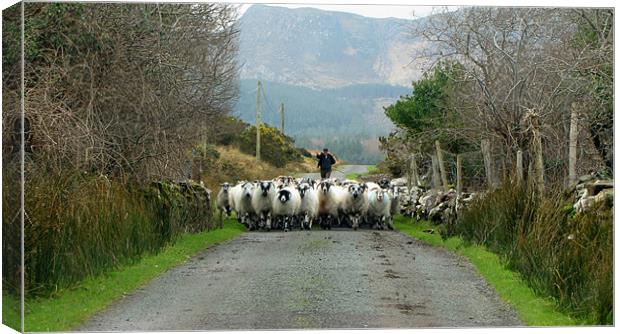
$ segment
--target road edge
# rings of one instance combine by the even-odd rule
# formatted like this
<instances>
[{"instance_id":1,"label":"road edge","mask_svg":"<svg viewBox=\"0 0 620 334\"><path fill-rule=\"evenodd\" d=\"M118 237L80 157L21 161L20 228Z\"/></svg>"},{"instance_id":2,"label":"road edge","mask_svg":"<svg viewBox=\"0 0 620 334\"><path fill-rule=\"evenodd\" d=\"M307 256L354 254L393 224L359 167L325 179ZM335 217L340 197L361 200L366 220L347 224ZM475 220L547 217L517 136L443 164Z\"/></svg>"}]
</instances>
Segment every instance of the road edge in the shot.
<instances>
[{"instance_id":1,"label":"road edge","mask_svg":"<svg viewBox=\"0 0 620 334\"><path fill-rule=\"evenodd\" d=\"M503 265L498 255L489 251L485 247L477 245L467 245L461 238L453 237L443 240L438 233L427 233L422 231L433 228L428 222L416 222L411 218L396 216L394 220L394 228L398 231L428 245L441 248L463 257L475 268L477 274L486 281L490 288L508 305L513 308L523 323L528 326L569 326L582 325L583 323L558 310L555 300L538 296L516 272L510 270Z\"/></svg>"},{"instance_id":2,"label":"road edge","mask_svg":"<svg viewBox=\"0 0 620 334\"><path fill-rule=\"evenodd\" d=\"M239 237L246 231L244 227L233 219L228 219L222 229L217 229L194 234L186 234L180 237L174 244L167 247L158 253L145 256L135 263L96 277L88 278L69 289L62 291L55 297L32 300L26 302L25 324L27 332L50 331L60 331L71 330L81 325L96 313L104 310L109 306L126 295L147 284L155 278L172 268L181 265L204 250Z\"/></svg>"}]
</instances>

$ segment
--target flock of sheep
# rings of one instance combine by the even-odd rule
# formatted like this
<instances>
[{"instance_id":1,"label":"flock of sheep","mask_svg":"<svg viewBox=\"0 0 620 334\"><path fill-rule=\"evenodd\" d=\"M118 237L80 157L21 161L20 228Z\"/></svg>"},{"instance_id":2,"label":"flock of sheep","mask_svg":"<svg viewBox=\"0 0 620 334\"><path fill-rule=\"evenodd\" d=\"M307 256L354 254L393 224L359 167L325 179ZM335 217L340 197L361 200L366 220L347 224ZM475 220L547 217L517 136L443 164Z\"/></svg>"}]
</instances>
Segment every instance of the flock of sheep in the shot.
<instances>
[{"instance_id":1,"label":"flock of sheep","mask_svg":"<svg viewBox=\"0 0 620 334\"><path fill-rule=\"evenodd\" d=\"M353 180L326 179L319 181L288 176L280 176L274 179L250 182L245 180L236 184L223 183L217 196L217 206L221 217L224 215L231 216L233 209L239 221L251 230L263 229L268 231L272 229L281 229L287 231L296 227L303 229L311 229L313 224L318 223L322 229L331 229L332 226L349 227L355 230L364 225L378 229L393 229L392 218L400 209L398 188L390 185L382 185L372 182L360 182Z\"/></svg>"}]
</instances>

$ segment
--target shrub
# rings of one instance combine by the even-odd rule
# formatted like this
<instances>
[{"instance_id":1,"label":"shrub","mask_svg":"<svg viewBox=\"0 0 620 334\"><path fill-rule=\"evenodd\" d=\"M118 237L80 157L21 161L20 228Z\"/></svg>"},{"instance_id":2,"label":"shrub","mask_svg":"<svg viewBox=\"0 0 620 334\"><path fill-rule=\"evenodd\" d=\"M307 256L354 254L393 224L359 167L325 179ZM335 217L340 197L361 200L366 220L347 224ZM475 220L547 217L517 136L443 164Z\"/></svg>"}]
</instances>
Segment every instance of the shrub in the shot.
<instances>
[{"instance_id":1,"label":"shrub","mask_svg":"<svg viewBox=\"0 0 620 334\"><path fill-rule=\"evenodd\" d=\"M236 143L240 134L248 128L249 124L244 122L238 118L234 117L220 117L214 124L213 134L210 137L212 142L218 145L224 145L228 146Z\"/></svg>"},{"instance_id":2,"label":"shrub","mask_svg":"<svg viewBox=\"0 0 620 334\"><path fill-rule=\"evenodd\" d=\"M561 308L576 317L584 319L591 323L608 324L613 323L613 216L611 208L605 203L585 213L575 215L572 211L572 195L560 191L552 192L542 198L531 196L526 188L506 182L503 186L476 201L459 216L455 231L467 241L483 244L501 255L511 269L518 271L538 293L554 297Z\"/></svg>"},{"instance_id":3,"label":"shrub","mask_svg":"<svg viewBox=\"0 0 620 334\"><path fill-rule=\"evenodd\" d=\"M115 180L110 180L103 176L66 171L52 173L41 170L27 174L25 187L25 208L26 212L25 229L25 281L27 296L47 294L58 288L66 287L86 277L99 274L116 266L136 260L146 253L157 252L181 233L202 231L211 227L211 207L207 197L206 189L194 183L179 184L162 181L146 187ZM19 276L17 271L19 258L19 219L11 219L19 210L3 210L3 222L4 283L7 290L15 293L19 291ZM19 196L3 194L3 208L19 208ZM3 186L5 190L15 189L11 185L18 184L19 178L8 178L10 173L4 173Z\"/></svg>"},{"instance_id":4,"label":"shrub","mask_svg":"<svg viewBox=\"0 0 620 334\"><path fill-rule=\"evenodd\" d=\"M283 134L277 129L261 123L261 159L277 167L283 167L289 162L303 160L302 155L294 145L294 139ZM242 133L239 139L240 150L247 154L256 155L256 126L251 126Z\"/></svg>"}]
</instances>

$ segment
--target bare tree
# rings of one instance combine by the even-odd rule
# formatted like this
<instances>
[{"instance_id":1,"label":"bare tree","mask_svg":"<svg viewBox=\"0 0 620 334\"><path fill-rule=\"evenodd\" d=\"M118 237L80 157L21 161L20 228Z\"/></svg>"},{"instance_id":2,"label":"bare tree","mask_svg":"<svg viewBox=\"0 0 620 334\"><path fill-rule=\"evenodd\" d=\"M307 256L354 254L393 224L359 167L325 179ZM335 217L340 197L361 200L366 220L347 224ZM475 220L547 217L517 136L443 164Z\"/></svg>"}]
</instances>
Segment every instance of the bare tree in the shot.
<instances>
[{"instance_id":1,"label":"bare tree","mask_svg":"<svg viewBox=\"0 0 620 334\"><path fill-rule=\"evenodd\" d=\"M463 88L455 92L451 108L462 121L460 128L453 130L470 137L472 142L479 142L479 138L488 137L495 143L495 159L502 168L514 169L517 150L522 150L526 161L531 161L528 149L531 138L523 121L527 110L534 109L539 111L544 154L548 159L546 168L550 169L549 178L561 179L566 172L566 158L555 159L560 152L568 154L568 130L570 122L570 104L581 98L576 92L585 90L591 92L587 87L588 83L575 79L575 74L587 70L593 56L585 56L593 46L587 44L577 49L573 44L579 26L575 18L576 12L566 9L526 8L465 8L457 11L443 11L430 17L422 24L417 24L414 33L424 36L431 44L418 56L441 60L448 60L461 64L465 73L461 79ZM612 64L611 54L607 54L610 29L600 33L600 50L594 53L600 56L599 64ZM593 26L608 26L610 15L587 13L607 22Z\"/></svg>"},{"instance_id":2,"label":"bare tree","mask_svg":"<svg viewBox=\"0 0 620 334\"><path fill-rule=\"evenodd\" d=\"M71 4L60 8L64 11L54 26L31 32L33 38L27 39L26 48L38 51L26 65L26 114L33 126L33 156L38 161L64 168L98 172L144 180L155 178L176 178L182 175L183 164L191 150L203 138L206 127L216 116L228 114L237 95L237 69L236 60L237 44L236 9L230 5L214 4ZM26 7L26 21L35 22L48 13L54 4L28 3ZM40 41L51 36L51 41L43 46Z\"/></svg>"}]
</instances>

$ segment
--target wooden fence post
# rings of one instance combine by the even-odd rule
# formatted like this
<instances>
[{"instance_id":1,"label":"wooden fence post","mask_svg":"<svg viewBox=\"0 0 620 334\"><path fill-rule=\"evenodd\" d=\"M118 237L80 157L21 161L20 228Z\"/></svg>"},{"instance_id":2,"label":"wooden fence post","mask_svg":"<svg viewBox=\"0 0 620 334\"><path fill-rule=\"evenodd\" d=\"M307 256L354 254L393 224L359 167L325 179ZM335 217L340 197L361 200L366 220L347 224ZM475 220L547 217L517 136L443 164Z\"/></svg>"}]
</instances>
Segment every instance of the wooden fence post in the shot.
<instances>
[{"instance_id":1,"label":"wooden fence post","mask_svg":"<svg viewBox=\"0 0 620 334\"><path fill-rule=\"evenodd\" d=\"M448 191L449 186L448 185L447 175L446 173L443 155L440 144L438 140L436 140L435 143L437 158L438 161L441 178L442 183L444 191Z\"/></svg>"},{"instance_id":2,"label":"wooden fence post","mask_svg":"<svg viewBox=\"0 0 620 334\"><path fill-rule=\"evenodd\" d=\"M438 168L437 156L434 154L431 155L432 175L432 180L433 188L435 189L439 189L440 187L440 180Z\"/></svg>"},{"instance_id":3,"label":"wooden fence post","mask_svg":"<svg viewBox=\"0 0 620 334\"><path fill-rule=\"evenodd\" d=\"M577 105L574 101L571 105L570 130L569 135L569 145L568 168L568 187L573 186L576 182L576 169L577 151L578 131L577 109Z\"/></svg>"},{"instance_id":4,"label":"wooden fence post","mask_svg":"<svg viewBox=\"0 0 620 334\"><path fill-rule=\"evenodd\" d=\"M456 178L457 178L456 182L456 186L457 196L460 196L462 192L462 156L461 154L457 154L456 159Z\"/></svg>"},{"instance_id":5,"label":"wooden fence post","mask_svg":"<svg viewBox=\"0 0 620 334\"><path fill-rule=\"evenodd\" d=\"M487 184L489 188L493 188L494 186L493 176L492 169L491 152L490 147L490 143L488 139L483 139L481 142L481 149L482 151L485 168L487 181Z\"/></svg>"},{"instance_id":6,"label":"wooden fence post","mask_svg":"<svg viewBox=\"0 0 620 334\"><path fill-rule=\"evenodd\" d=\"M417 164L416 163L415 154L411 154L410 167L411 172L409 180L409 188L410 190L412 186L417 186L418 184Z\"/></svg>"}]
</instances>

